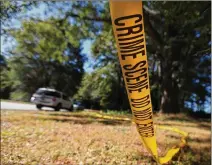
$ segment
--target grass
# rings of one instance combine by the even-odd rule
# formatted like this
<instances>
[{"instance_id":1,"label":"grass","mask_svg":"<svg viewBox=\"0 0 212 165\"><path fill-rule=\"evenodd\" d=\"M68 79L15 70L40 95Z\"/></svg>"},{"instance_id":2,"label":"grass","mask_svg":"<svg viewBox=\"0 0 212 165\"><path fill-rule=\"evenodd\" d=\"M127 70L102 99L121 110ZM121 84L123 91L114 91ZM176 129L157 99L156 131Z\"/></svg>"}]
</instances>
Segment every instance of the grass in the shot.
<instances>
[{"instance_id":1,"label":"grass","mask_svg":"<svg viewBox=\"0 0 212 165\"><path fill-rule=\"evenodd\" d=\"M61 165L65 164L72 165L132 165L155 164L150 155L141 143L139 136L133 123L129 121L121 120L106 119L93 115L97 112L92 111L70 112L38 111L2 111L1 118L1 165L19 164L28 165L46 164ZM187 144L173 159L169 164L184 165L194 165L196 164L207 165L211 164L211 144L210 121L203 120L199 121L188 117L182 114L176 115L167 115L155 114L154 119L155 123L169 126L173 126L189 133ZM167 150L173 146L179 143L180 139L179 135L173 132L157 129L157 139L159 155L164 155ZM110 113L106 115L122 117L130 117L126 114L115 114Z\"/></svg>"}]
</instances>

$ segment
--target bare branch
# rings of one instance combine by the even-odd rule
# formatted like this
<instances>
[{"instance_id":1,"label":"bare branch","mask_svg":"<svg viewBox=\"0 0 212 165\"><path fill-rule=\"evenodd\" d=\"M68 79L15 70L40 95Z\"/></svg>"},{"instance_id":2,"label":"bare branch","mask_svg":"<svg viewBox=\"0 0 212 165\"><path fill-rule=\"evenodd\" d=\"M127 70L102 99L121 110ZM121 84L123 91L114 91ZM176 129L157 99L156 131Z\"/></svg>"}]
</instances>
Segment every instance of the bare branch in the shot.
<instances>
[{"instance_id":1,"label":"bare branch","mask_svg":"<svg viewBox=\"0 0 212 165\"><path fill-rule=\"evenodd\" d=\"M71 12L67 12L65 18L71 17L76 18L81 18L82 19L91 21L104 22L111 24L112 24L111 19L112 18L106 18L94 17L84 16L82 17L77 14Z\"/></svg>"},{"instance_id":2,"label":"bare branch","mask_svg":"<svg viewBox=\"0 0 212 165\"><path fill-rule=\"evenodd\" d=\"M148 13L144 10L144 24L146 28L145 28L147 32L147 33L153 40L153 42L161 48L162 48L164 43L160 35L156 30L157 29L154 29L149 19L149 17Z\"/></svg>"},{"instance_id":3,"label":"bare branch","mask_svg":"<svg viewBox=\"0 0 212 165\"><path fill-rule=\"evenodd\" d=\"M159 11L153 10L149 8L145 5L144 4L143 9L151 15L159 15L161 13Z\"/></svg>"}]
</instances>

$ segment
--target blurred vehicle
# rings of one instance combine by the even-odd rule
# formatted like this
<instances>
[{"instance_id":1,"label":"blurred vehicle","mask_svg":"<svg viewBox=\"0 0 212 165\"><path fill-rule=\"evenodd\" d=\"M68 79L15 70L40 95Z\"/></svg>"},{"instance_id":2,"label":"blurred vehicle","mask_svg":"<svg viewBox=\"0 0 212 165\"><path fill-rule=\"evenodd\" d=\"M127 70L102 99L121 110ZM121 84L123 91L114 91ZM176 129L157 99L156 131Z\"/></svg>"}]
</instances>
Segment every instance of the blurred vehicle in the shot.
<instances>
[{"instance_id":1,"label":"blurred vehicle","mask_svg":"<svg viewBox=\"0 0 212 165\"><path fill-rule=\"evenodd\" d=\"M30 101L35 104L38 109L41 109L43 107L50 107L55 109L55 111L58 111L63 108L68 110L71 111L73 110L73 105L72 100L67 97L66 95L61 92L54 89L46 88L39 88L32 96Z\"/></svg>"},{"instance_id":2,"label":"blurred vehicle","mask_svg":"<svg viewBox=\"0 0 212 165\"><path fill-rule=\"evenodd\" d=\"M73 109L76 110L84 110L85 108L85 106L79 101L75 101L73 105Z\"/></svg>"}]
</instances>

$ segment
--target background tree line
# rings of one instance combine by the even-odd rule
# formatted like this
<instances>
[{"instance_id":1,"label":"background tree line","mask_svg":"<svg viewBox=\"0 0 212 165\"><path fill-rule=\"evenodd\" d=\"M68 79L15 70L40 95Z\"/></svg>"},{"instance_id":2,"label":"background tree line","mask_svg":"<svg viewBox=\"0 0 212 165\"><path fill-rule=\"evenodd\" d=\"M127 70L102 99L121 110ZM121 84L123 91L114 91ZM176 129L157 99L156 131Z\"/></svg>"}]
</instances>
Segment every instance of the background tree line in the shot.
<instances>
[{"instance_id":1,"label":"background tree line","mask_svg":"<svg viewBox=\"0 0 212 165\"><path fill-rule=\"evenodd\" d=\"M70 96L82 101L88 108L101 109L129 110L129 105L122 75L117 56L117 52L113 33L108 2L19 2L13 1L11 2L1 2L1 14L2 26L1 33L8 38L14 39L16 43L12 49L2 52L1 57L1 98L7 98L28 101L33 92L35 92L37 88L45 86L52 87L64 92ZM145 2L143 4L144 16L144 23L146 35L151 91L152 99L154 110L160 111L166 113L173 113L184 112L188 110L194 110L203 111L210 104L211 62L211 2ZM92 46L93 72L87 72L83 67L88 58L87 55L82 53L82 43L86 40L92 40ZM40 4L45 6L44 18L25 14L34 7L39 8ZM11 19L17 19L21 20L21 28L15 28L11 26Z\"/></svg>"}]
</instances>

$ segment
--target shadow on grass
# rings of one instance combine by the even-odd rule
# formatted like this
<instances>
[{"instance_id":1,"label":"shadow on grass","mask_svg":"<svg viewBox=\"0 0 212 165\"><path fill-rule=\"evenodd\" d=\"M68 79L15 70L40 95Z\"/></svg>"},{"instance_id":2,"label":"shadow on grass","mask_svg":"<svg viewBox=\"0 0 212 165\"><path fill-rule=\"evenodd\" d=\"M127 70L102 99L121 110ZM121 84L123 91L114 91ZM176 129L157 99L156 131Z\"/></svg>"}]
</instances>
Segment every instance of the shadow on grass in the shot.
<instances>
[{"instance_id":1,"label":"shadow on grass","mask_svg":"<svg viewBox=\"0 0 212 165\"><path fill-rule=\"evenodd\" d=\"M188 122L192 123L201 122L210 122L210 119L206 118L202 118L194 117L188 115L186 116L178 116L180 117L176 116L167 117L166 116L165 121L173 121Z\"/></svg>"},{"instance_id":2,"label":"shadow on grass","mask_svg":"<svg viewBox=\"0 0 212 165\"><path fill-rule=\"evenodd\" d=\"M88 118L97 119L100 117L96 117L92 115L86 114L77 114L73 113L67 114L61 114L57 113L59 114L55 113L49 113L51 114L47 114L51 116L62 117L69 117L84 118Z\"/></svg>"},{"instance_id":3,"label":"shadow on grass","mask_svg":"<svg viewBox=\"0 0 212 165\"><path fill-rule=\"evenodd\" d=\"M101 117L93 115L88 113L84 114L83 113L81 114L77 114L74 112L72 113L68 113L70 114L64 113L63 114L57 113L49 113L48 115L52 116L63 117L72 117L81 118L85 118L100 119L106 119L103 117ZM127 121L125 120L119 119L118 121ZM106 115L109 116L114 117L111 115ZM101 115L101 113L97 113L100 115ZM118 119L113 119L116 120Z\"/></svg>"},{"instance_id":4,"label":"shadow on grass","mask_svg":"<svg viewBox=\"0 0 212 165\"><path fill-rule=\"evenodd\" d=\"M211 125L203 123L199 123L198 126L204 128L208 130L211 130Z\"/></svg>"},{"instance_id":5,"label":"shadow on grass","mask_svg":"<svg viewBox=\"0 0 212 165\"><path fill-rule=\"evenodd\" d=\"M76 114L81 112L82 111L72 112L64 112L66 113L51 111L44 111L49 113L39 113L39 116L36 116L36 119L45 120L53 120L59 122L68 122L74 124L85 124L100 123L106 125L126 125L131 124L131 121L112 119L107 119L103 117L95 116L91 114L87 113L83 114L84 113L78 114Z\"/></svg>"},{"instance_id":6,"label":"shadow on grass","mask_svg":"<svg viewBox=\"0 0 212 165\"><path fill-rule=\"evenodd\" d=\"M211 150L210 146L199 149L194 149L187 145L188 146L186 146L180 150L179 154L176 154L179 156L173 159L175 160L179 160L185 164L196 165L210 165L211 163Z\"/></svg>"},{"instance_id":7,"label":"shadow on grass","mask_svg":"<svg viewBox=\"0 0 212 165\"><path fill-rule=\"evenodd\" d=\"M186 139L187 142L191 142L204 143L210 143L211 142L211 138L210 137L206 139L195 138L191 138L189 135ZM179 136L175 135L166 135L170 138L173 138L179 140L180 140L180 137L182 136L178 135Z\"/></svg>"},{"instance_id":8,"label":"shadow on grass","mask_svg":"<svg viewBox=\"0 0 212 165\"><path fill-rule=\"evenodd\" d=\"M36 119L48 121L65 122L72 124L83 124L81 125L96 123L100 123L106 125L127 125L131 123L130 121L121 121L109 119L96 118L91 116L88 117L79 115L70 115L67 119L67 115L66 118L61 118L61 116L59 115L56 117L50 117L46 116L42 117L43 116L36 116Z\"/></svg>"},{"instance_id":9,"label":"shadow on grass","mask_svg":"<svg viewBox=\"0 0 212 165\"><path fill-rule=\"evenodd\" d=\"M167 121L175 121L186 122L190 122L195 123L195 120L191 118L180 117L172 116L173 117L168 117L164 120Z\"/></svg>"},{"instance_id":10,"label":"shadow on grass","mask_svg":"<svg viewBox=\"0 0 212 165\"><path fill-rule=\"evenodd\" d=\"M211 150L210 146L206 147L198 148L194 148L190 147L188 144L182 148L180 148L180 151L175 155L174 156L168 164L169 165L175 165L179 164L186 165L210 165L211 161ZM168 147L168 149L163 154L163 156L165 156L169 148L170 150L171 148L172 147ZM158 143L159 146L164 144L162 144ZM171 144L170 146L172 146ZM175 146L174 144L173 146ZM178 138L179 140L179 137Z\"/></svg>"},{"instance_id":11,"label":"shadow on grass","mask_svg":"<svg viewBox=\"0 0 212 165\"><path fill-rule=\"evenodd\" d=\"M196 123L198 124L196 125L189 125L192 124L196 124L195 122L193 123L188 124L190 123L179 124L181 123L170 123L160 122L156 122L157 125L163 125L173 127L177 126L178 127L189 127L198 128L202 128L206 130L211 130L211 126L208 124L209 125L202 123Z\"/></svg>"}]
</instances>

